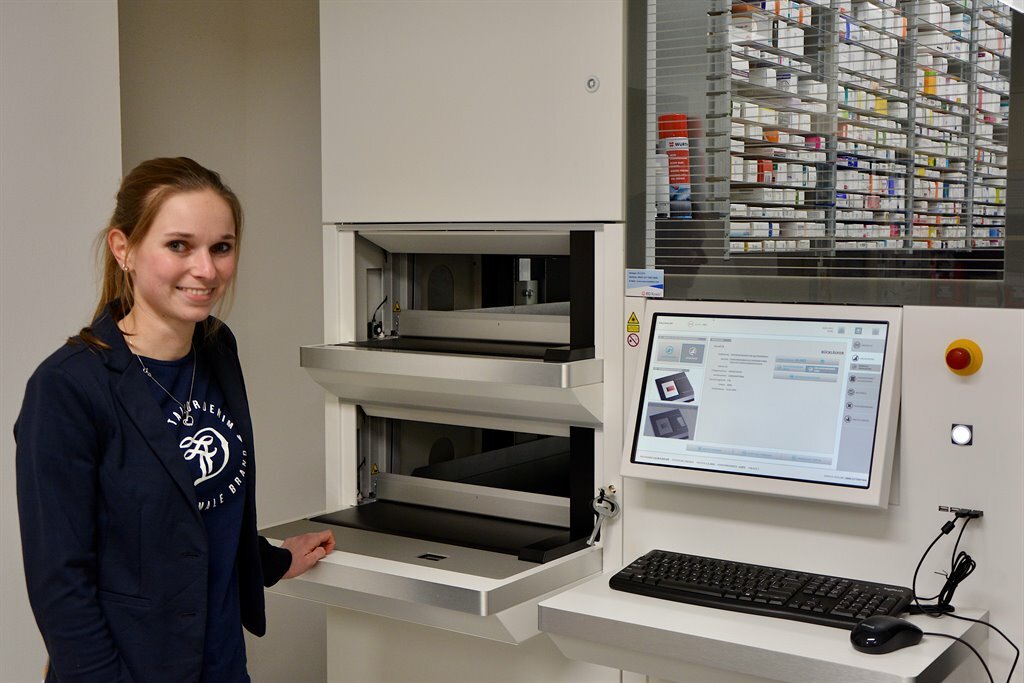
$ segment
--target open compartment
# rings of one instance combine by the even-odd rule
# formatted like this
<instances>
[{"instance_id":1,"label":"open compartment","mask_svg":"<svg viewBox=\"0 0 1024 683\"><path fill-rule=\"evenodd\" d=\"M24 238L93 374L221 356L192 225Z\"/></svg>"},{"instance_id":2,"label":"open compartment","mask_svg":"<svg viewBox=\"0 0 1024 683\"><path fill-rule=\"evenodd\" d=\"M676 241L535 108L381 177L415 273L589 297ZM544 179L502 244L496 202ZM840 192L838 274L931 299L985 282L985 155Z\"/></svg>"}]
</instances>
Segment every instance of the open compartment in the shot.
<instances>
[{"instance_id":1,"label":"open compartment","mask_svg":"<svg viewBox=\"0 0 1024 683\"><path fill-rule=\"evenodd\" d=\"M594 429L570 426L555 433L533 433L460 425L420 422L358 411L357 505L262 530L269 539L277 540L308 531L329 528L335 533L338 549L308 573L274 588L280 592L331 604L517 643L536 633L536 604L542 597L601 571L600 549L587 544L593 525Z\"/></svg>"},{"instance_id":2,"label":"open compartment","mask_svg":"<svg viewBox=\"0 0 1024 683\"><path fill-rule=\"evenodd\" d=\"M448 230L379 226L338 227L338 232L350 241L355 277L336 274L338 291L355 289L353 305L342 317L353 316L352 337L342 342L302 347L300 363L318 383L342 400L363 405L425 407L461 414L517 417L566 424L600 425L602 418L603 362L595 357L594 324L594 231L573 226L528 226L519 230L491 231L479 229Z\"/></svg>"}]
</instances>

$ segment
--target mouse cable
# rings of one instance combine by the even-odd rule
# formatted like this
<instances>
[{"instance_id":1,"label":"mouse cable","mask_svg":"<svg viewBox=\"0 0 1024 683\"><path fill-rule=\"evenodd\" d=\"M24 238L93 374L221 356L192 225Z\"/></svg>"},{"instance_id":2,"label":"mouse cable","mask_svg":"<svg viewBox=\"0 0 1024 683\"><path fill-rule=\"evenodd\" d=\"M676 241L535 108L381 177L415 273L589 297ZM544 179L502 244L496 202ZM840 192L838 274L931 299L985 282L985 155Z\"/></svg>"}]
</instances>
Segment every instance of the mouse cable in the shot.
<instances>
[{"instance_id":1,"label":"mouse cable","mask_svg":"<svg viewBox=\"0 0 1024 683\"><path fill-rule=\"evenodd\" d=\"M965 621L969 621L984 625L998 633L1015 651L1015 656L1010 669L1007 679L1007 683L1011 681L1013 672L1014 672L1020 656L1020 650L1005 633L991 623L980 620L951 613L949 613L944 616L947 616Z\"/></svg>"},{"instance_id":2,"label":"mouse cable","mask_svg":"<svg viewBox=\"0 0 1024 683\"><path fill-rule=\"evenodd\" d=\"M947 638L957 641L961 643L971 650L981 663L986 672L990 683L994 683L993 677L984 659L980 654L975 647L962 638L948 634L924 631L922 635L931 636L935 636ZM938 617L942 615L934 615Z\"/></svg>"},{"instance_id":3,"label":"mouse cable","mask_svg":"<svg viewBox=\"0 0 1024 683\"><path fill-rule=\"evenodd\" d=\"M962 616L953 613L954 609L950 603L957 586L971 574L976 567L976 562L965 552L956 553L967 525L973 517L966 515L957 514L953 519L946 522L938 535L924 552L915 570L911 589L914 596L914 604L910 613L926 614L936 618L946 615L957 619L978 623L986 626L998 633L1016 652L1007 680L1011 680L1020 656L1020 650L1006 634L993 624L977 619ZM954 529L955 521L960 518L965 520L958 535L951 558L951 569L943 586L938 594L924 600L938 600L938 604L930 605L921 604L916 591L917 576L926 556L938 541ZM968 643L948 634L928 634L952 638L962 642L978 654ZM982 662L987 672L989 667Z\"/></svg>"}]
</instances>

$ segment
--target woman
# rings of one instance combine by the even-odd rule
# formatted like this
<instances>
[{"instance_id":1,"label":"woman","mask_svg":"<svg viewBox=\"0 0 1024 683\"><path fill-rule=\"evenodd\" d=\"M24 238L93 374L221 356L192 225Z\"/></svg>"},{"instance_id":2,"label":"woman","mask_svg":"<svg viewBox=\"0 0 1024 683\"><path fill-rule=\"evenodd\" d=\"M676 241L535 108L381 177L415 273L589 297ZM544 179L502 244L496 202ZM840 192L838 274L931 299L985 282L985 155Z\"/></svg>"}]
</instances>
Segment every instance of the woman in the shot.
<instances>
[{"instance_id":1,"label":"woman","mask_svg":"<svg viewBox=\"0 0 1024 683\"><path fill-rule=\"evenodd\" d=\"M51 660L46 681L248 681L242 627L259 636L266 631L263 587L303 573L335 547L329 531L290 538L278 549L256 534L254 440L234 335L210 313L228 295L235 275L242 224L240 202L218 175L185 157L145 161L124 178L105 238L102 292L93 323L43 362L29 380L22 410L15 426L18 500L26 577L30 601Z\"/></svg>"}]
</instances>

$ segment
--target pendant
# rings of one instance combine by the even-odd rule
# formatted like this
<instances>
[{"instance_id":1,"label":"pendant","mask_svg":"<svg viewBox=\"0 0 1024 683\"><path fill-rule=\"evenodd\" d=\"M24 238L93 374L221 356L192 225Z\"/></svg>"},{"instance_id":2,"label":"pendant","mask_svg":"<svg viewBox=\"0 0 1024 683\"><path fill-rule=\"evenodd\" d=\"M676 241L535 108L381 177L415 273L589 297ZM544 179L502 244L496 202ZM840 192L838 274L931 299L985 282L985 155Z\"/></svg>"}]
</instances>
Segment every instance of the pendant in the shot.
<instances>
[{"instance_id":1,"label":"pendant","mask_svg":"<svg viewBox=\"0 0 1024 683\"><path fill-rule=\"evenodd\" d=\"M187 410L182 420L182 424L186 426L193 426L195 420Z\"/></svg>"}]
</instances>

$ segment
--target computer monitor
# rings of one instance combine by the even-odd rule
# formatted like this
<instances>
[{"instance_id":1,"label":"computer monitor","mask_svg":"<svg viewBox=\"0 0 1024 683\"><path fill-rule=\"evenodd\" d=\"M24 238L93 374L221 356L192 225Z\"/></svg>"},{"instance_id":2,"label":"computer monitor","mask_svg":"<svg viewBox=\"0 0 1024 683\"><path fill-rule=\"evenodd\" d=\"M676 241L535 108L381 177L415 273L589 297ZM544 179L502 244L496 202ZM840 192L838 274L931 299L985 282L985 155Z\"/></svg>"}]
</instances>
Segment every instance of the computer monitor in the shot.
<instances>
[{"instance_id":1,"label":"computer monitor","mask_svg":"<svg viewBox=\"0 0 1024 683\"><path fill-rule=\"evenodd\" d=\"M883 307L670 301L647 301L641 337L646 349L633 391L632 412L633 437L624 454L622 475L651 480L854 505L884 507L888 504L900 395L902 309Z\"/></svg>"}]
</instances>

